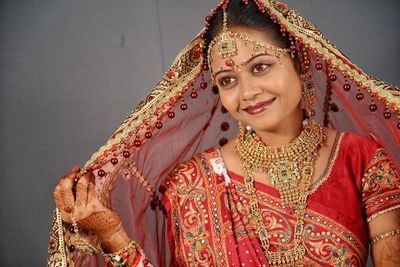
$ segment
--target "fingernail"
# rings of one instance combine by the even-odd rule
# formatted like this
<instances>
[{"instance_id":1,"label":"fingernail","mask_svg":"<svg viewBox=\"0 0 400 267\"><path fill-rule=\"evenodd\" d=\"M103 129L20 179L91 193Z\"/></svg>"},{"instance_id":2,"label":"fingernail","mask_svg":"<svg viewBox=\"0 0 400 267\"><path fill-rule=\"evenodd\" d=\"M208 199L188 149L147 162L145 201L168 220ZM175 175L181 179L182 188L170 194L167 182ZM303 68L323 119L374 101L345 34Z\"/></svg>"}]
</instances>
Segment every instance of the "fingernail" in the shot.
<instances>
[{"instance_id":1,"label":"fingernail","mask_svg":"<svg viewBox=\"0 0 400 267\"><path fill-rule=\"evenodd\" d=\"M74 165L72 169L73 172L77 171L81 168L77 165Z\"/></svg>"}]
</instances>

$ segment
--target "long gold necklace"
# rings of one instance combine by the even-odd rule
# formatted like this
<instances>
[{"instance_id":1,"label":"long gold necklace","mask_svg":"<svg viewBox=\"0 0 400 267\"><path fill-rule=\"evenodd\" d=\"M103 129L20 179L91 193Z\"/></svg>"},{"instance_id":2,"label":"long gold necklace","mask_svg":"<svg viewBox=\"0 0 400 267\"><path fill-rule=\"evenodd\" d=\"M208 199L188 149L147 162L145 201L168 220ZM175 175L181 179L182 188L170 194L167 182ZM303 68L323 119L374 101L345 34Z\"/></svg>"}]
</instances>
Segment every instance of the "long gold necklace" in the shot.
<instances>
[{"instance_id":1,"label":"long gold necklace","mask_svg":"<svg viewBox=\"0 0 400 267\"><path fill-rule=\"evenodd\" d=\"M307 119L303 121L303 129L300 135L290 143L281 147L273 147L265 145L257 135L252 131L247 132L242 129L236 141L236 151L243 165L245 180L245 188L250 200L250 205L249 214L250 220L259 238L265 254L268 261L271 266L303 266L303 259L305 252L305 248L301 243L301 239L304 227L304 217L306 210L309 188L314 169L313 164L317 156L318 148L326 141L326 134L321 125L314 121ZM268 250L270 245L269 235L264 223L255 188L253 171L261 171L267 173L271 179L273 185L279 190L282 202L286 205L297 205L294 239L292 249L282 251L274 252Z\"/></svg>"}]
</instances>

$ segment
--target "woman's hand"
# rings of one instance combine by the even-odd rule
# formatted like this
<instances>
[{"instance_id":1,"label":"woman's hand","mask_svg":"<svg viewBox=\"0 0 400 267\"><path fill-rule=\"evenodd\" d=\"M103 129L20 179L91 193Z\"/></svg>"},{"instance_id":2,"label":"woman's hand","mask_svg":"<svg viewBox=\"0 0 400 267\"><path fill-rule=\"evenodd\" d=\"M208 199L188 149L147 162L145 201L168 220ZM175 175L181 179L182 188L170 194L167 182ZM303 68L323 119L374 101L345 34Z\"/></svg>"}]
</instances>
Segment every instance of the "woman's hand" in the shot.
<instances>
[{"instance_id":1,"label":"woman's hand","mask_svg":"<svg viewBox=\"0 0 400 267\"><path fill-rule=\"evenodd\" d=\"M102 240L102 246L109 252L116 251L126 246L130 241L123 228L119 216L109 208L103 205L97 196L95 186L95 177L91 171L84 174L79 179L78 175L79 171L79 166L74 166L71 172L62 178L60 180L54 191L54 197L57 208L60 210L63 221L68 223L72 223L72 216L77 223L78 226L95 234Z\"/></svg>"}]
</instances>

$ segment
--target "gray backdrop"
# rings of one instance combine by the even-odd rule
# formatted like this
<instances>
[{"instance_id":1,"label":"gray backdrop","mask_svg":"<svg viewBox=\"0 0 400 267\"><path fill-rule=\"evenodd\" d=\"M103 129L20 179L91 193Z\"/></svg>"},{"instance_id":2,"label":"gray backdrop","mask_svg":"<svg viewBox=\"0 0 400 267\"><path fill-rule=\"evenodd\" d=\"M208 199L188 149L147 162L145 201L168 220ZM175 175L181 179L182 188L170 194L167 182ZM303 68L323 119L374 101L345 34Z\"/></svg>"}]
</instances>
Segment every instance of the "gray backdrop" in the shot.
<instances>
[{"instance_id":1,"label":"gray backdrop","mask_svg":"<svg viewBox=\"0 0 400 267\"><path fill-rule=\"evenodd\" d=\"M55 0L28 1L18 0L1 0L0 5L0 166L1 173L0 196L1 205L0 214L0 266L41 266L45 265L53 202L52 193L58 179L76 163L82 165L105 141L122 120L146 94L158 80L180 50L201 28L204 19L217 0L113 0L71 0L67 1ZM398 0L374 1L320 0L286 1L316 24L348 57L370 74L397 85L399 80L400 4Z\"/></svg>"}]
</instances>

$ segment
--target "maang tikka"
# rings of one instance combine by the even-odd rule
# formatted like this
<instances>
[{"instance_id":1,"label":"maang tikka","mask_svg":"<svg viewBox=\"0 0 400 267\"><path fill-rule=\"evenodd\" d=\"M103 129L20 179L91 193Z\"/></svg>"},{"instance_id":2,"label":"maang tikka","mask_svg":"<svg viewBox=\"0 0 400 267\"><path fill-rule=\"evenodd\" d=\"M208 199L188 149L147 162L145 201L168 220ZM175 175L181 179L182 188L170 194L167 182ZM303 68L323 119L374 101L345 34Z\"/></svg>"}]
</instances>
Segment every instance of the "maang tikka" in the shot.
<instances>
[{"instance_id":1,"label":"maang tikka","mask_svg":"<svg viewBox=\"0 0 400 267\"><path fill-rule=\"evenodd\" d=\"M227 24L227 13L224 9L223 14L223 29L221 34L220 35L220 40L217 44L217 52L221 58L225 59L230 58L237 54L237 47L235 39L233 33L228 29ZM211 44L210 42L210 46L211 48Z\"/></svg>"},{"instance_id":2,"label":"maang tikka","mask_svg":"<svg viewBox=\"0 0 400 267\"><path fill-rule=\"evenodd\" d=\"M223 63L228 67L232 68L236 67L239 71L241 66L237 66L231 58L238 54L238 48L236 38L242 40L246 45L251 44L256 55L263 53L275 56L278 60L278 62L282 62L281 61L282 54L290 53L290 49L277 47L271 44L267 43L261 43L239 32L232 32L228 27L228 15L226 10L227 8L226 5L223 9L223 25L222 32L215 37L209 44L207 54L207 61L209 68L211 74L213 73L211 66L211 50L215 45L218 56L226 61ZM214 75L211 75L212 79L214 82Z\"/></svg>"}]
</instances>

